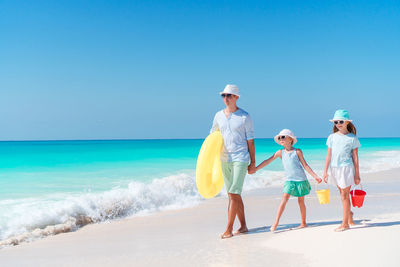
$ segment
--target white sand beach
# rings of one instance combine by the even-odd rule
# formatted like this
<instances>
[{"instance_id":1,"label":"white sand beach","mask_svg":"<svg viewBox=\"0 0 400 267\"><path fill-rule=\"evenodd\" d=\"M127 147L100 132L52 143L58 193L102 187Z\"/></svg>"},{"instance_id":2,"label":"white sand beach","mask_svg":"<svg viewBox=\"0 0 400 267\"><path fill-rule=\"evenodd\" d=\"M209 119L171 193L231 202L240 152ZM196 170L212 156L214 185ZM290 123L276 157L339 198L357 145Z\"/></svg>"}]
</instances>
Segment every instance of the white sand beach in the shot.
<instances>
[{"instance_id":1,"label":"white sand beach","mask_svg":"<svg viewBox=\"0 0 400 267\"><path fill-rule=\"evenodd\" d=\"M167 211L143 217L136 217L105 223L88 225L74 232L60 234L35 241L1 249L0 254L0 266L189 266L361 266L400 266L400 255L397 251L400 234L400 169L383 172L362 175L362 181L367 195L363 208L353 208L356 226L349 230L339 233L332 231L340 224L341 212L341 204L336 188L331 188L331 203L327 205L319 205L314 189L306 200L308 229L292 230L300 221L298 205L294 198L289 201L276 233L270 233L269 227L273 221L281 197L281 188L272 188L243 193L247 221L250 233L223 240L219 238L225 227L227 203L226 196L205 201L198 206L181 210Z\"/></svg>"}]
</instances>

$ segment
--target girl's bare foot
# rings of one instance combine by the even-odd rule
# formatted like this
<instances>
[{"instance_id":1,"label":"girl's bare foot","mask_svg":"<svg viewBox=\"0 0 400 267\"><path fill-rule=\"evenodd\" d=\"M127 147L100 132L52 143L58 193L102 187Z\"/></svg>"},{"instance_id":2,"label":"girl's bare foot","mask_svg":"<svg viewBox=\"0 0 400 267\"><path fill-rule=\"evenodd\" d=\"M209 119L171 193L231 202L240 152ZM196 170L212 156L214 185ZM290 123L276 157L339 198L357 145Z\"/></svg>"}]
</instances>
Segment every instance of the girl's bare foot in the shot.
<instances>
[{"instance_id":1,"label":"girl's bare foot","mask_svg":"<svg viewBox=\"0 0 400 267\"><path fill-rule=\"evenodd\" d=\"M231 232L226 232L220 236L222 240L223 239L229 238L233 237L233 234Z\"/></svg>"},{"instance_id":2,"label":"girl's bare foot","mask_svg":"<svg viewBox=\"0 0 400 267\"><path fill-rule=\"evenodd\" d=\"M245 225L244 227L240 227L237 231L234 232L234 236L235 235L243 234L248 232L248 229Z\"/></svg>"},{"instance_id":3,"label":"girl's bare foot","mask_svg":"<svg viewBox=\"0 0 400 267\"><path fill-rule=\"evenodd\" d=\"M270 232L273 232L271 233L275 232L275 231L277 227L278 226L274 224L274 226L273 224L270 228Z\"/></svg>"},{"instance_id":4,"label":"girl's bare foot","mask_svg":"<svg viewBox=\"0 0 400 267\"><path fill-rule=\"evenodd\" d=\"M307 226L307 224L302 224L297 227L293 229L300 229L308 227Z\"/></svg>"},{"instance_id":5,"label":"girl's bare foot","mask_svg":"<svg viewBox=\"0 0 400 267\"><path fill-rule=\"evenodd\" d=\"M344 226L342 225L340 226L333 231L338 232L342 232L349 229L349 226L348 225Z\"/></svg>"}]
</instances>

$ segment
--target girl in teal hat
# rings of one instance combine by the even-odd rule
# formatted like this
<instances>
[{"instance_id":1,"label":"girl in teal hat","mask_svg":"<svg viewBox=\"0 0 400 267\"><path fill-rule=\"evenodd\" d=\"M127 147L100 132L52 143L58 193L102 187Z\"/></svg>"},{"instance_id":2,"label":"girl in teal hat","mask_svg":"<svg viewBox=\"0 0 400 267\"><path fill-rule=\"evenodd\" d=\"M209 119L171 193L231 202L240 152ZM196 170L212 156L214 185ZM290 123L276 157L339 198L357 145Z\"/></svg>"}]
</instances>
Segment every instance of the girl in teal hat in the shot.
<instances>
[{"instance_id":1,"label":"girl in teal hat","mask_svg":"<svg viewBox=\"0 0 400 267\"><path fill-rule=\"evenodd\" d=\"M286 181L284 185L282 200L278 209L276 219L274 223L270 228L271 232L275 231L279 223L280 218L291 195L292 196L298 197L298 203L300 208L301 218L301 224L298 228L302 228L306 227L306 216L305 195L308 195L311 189L310 183L308 181L304 169L311 175L312 175L319 184L323 180L318 177L308 165L304 159L302 151L293 147L297 140L292 131L284 129L274 138L277 143L284 147L284 149L279 150L272 156L256 167L256 172L269 164L278 157L281 158L285 171L286 177Z\"/></svg>"},{"instance_id":2,"label":"girl in teal hat","mask_svg":"<svg viewBox=\"0 0 400 267\"><path fill-rule=\"evenodd\" d=\"M337 186L341 195L343 210L343 220L341 225L334 230L338 232L349 229L350 225L354 225L353 217L353 213L351 212L349 194L352 185L358 185L360 182L358 149L361 145L356 135L356 129L352 122L350 119L348 111L344 110L337 110L334 115L334 118L330 120L333 124L333 133L328 136L327 143L328 149L325 166L324 174L323 178L325 182Z\"/></svg>"}]
</instances>

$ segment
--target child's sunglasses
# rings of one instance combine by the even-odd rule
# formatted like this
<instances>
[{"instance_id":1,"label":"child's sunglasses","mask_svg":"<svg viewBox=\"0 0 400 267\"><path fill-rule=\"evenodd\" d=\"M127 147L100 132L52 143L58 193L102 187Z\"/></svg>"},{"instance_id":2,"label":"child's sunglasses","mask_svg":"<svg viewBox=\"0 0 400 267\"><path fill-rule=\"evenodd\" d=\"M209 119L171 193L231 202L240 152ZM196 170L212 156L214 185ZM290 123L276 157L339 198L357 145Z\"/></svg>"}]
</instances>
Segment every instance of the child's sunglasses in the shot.
<instances>
[{"instance_id":1,"label":"child's sunglasses","mask_svg":"<svg viewBox=\"0 0 400 267\"><path fill-rule=\"evenodd\" d=\"M286 136L278 136L278 140L284 140Z\"/></svg>"},{"instance_id":2,"label":"child's sunglasses","mask_svg":"<svg viewBox=\"0 0 400 267\"><path fill-rule=\"evenodd\" d=\"M229 98L233 95L231 94L221 94L221 97L224 98L226 97Z\"/></svg>"},{"instance_id":3,"label":"child's sunglasses","mask_svg":"<svg viewBox=\"0 0 400 267\"><path fill-rule=\"evenodd\" d=\"M342 120L338 121L334 121L334 123L335 125L340 124L344 124L344 121Z\"/></svg>"}]
</instances>

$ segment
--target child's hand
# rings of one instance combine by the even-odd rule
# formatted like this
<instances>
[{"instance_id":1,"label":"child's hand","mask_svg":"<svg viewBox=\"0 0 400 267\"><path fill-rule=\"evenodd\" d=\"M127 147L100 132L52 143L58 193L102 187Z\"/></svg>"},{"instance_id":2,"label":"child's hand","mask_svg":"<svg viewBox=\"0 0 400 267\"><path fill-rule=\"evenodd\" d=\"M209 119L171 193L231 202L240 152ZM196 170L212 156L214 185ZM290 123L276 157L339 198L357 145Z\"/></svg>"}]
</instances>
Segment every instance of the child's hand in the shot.
<instances>
[{"instance_id":1,"label":"child's hand","mask_svg":"<svg viewBox=\"0 0 400 267\"><path fill-rule=\"evenodd\" d=\"M316 178L315 179L319 185L322 181L322 179L318 177Z\"/></svg>"},{"instance_id":2,"label":"child's hand","mask_svg":"<svg viewBox=\"0 0 400 267\"><path fill-rule=\"evenodd\" d=\"M360 180L361 180L359 176L360 175L356 175L354 179L356 185L360 184Z\"/></svg>"},{"instance_id":3,"label":"child's hand","mask_svg":"<svg viewBox=\"0 0 400 267\"><path fill-rule=\"evenodd\" d=\"M324 182L327 183L328 183L328 177L327 173L324 173L323 178Z\"/></svg>"}]
</instances>

